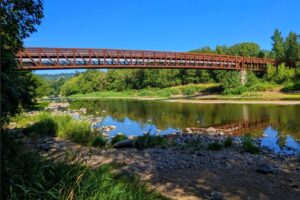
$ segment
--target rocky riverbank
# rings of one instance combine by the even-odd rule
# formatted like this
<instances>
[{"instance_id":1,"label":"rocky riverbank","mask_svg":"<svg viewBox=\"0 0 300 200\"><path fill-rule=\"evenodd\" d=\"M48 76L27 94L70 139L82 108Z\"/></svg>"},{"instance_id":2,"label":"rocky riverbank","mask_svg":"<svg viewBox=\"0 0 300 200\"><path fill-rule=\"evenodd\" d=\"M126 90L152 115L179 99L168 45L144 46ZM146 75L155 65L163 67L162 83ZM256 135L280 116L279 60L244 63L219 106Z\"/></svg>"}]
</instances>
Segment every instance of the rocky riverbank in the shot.
<instances>
[{"instance_id":1,"label":"rocky riverbank","mask_svg":"<svg viewBox=\"0 0 300 200\"><path fill-rule=\"evenodd\" d=\"M116 149L112 148L106 149L84 147L64 139L52 137L39 138L36 142L27 143L31 149L37 150L46 157L54 159L65 160L68 156L78 154L90 167L97 167L106 163L121 163L119 171L129 175L137 175L151 187L157 190L171 199L297 199L300 194L300 157L295 155L291 156L278 155L268 151L263 151L259 154L249 154L234 146L220 151L212 151L204 148L194 151L183 146L174 146L167 148L150 148L142 150L138 150L134 148L128 148Z\"/></svg>"},{"instance_id":2,"label":"rocky riverbank","mask_svg":"<svg viewBox=\"0 0 300 200\"><path fill-rule=\"evenodd\" d=\"M243 138L239 136L234 136L235 126L229 127L215 128L211 127L206 129L188 128L184 131L162 136L168 142L157 147L140 150L132 147L114 148L97 148L84 146L74 143L67 139L58 138L53 136L46 136L38 138L30 138L19 129L15 132L20 141L30 150L37 151L47 158L68 161L70 157L76 156L94 169L105 163L118 163L119 167L118 172L130 175L136 175L151 187L172 199L297 199L300 195L300 151L295 151L291 154L277 154L265 148L259 148L258 154L250 154L243 145ZM70 110L67 104L62 110L61 105L47 106L53 115L69 114L78 119L84 118L89 120L93 127L102 117L86 116L86 109L82 108L77 111ZM105 133L115 128L111 126L106 126L96 131ZM259 147L261 138L250 140L255 147ZM136 137L130 137L129 140L134 141ZM32 112L28 115L34 115L38 112ZM9 128L14 129L15 123Z\"/></svg>"}]
</instances>

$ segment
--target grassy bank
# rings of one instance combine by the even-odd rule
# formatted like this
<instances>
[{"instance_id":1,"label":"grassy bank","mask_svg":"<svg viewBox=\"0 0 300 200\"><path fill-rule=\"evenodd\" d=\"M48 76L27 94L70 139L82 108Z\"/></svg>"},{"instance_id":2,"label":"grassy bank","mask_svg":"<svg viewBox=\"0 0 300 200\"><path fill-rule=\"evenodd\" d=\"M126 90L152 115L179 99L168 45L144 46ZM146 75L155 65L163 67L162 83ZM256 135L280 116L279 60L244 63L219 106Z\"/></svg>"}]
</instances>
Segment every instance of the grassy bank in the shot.
<instances>
[{"instance_id":1,"label":"grassy bank","mask_svg":"<svg viewBox=\"0 0 300 200\"><path fill-rule=\"evenodd\" d=\"M157 98L161 99L174 98L204 99L221 100L300 100L300 92L284 92L284 86L271 84L267 83L259 83L248 87L244 87L235 88L234 91L227 90L227 93L223 94L222 89L219 84L197 84L183 85L174 87L166 88L150 88L138 90L114 91L106 91L96 92L84 94L78 94L69 96L69 98L141 98L139 99L148 98Z\"/></svg>"},{"instance_id":2,"label":"grassy bank","mask_svg":"<svg viewBox=\"0 0 300 200\"><path fill-rule=\"evenodd\" d=\"M109 200L122 199L166 199L155 192L149 190L140 182L135 178L112 172L119 167L116 165L104 165L96 169L92 169L84 166L82 161L78 161L76 157L72 159L70 158L69 162L61 162L45 159L35 152L28 152L24 151L24 147L16 141L13 135L1 132L1 137L1 163L3 164L1 167L1 199L105 199Z\"/></svg>"},{"instance_id":3,"label":"grassy bank","mask_svg":"<svg viewBox=\"0 0 300 200\"><path fill-rule=\"evenodd\" d=\"M177 96L188 96L203 92L209 92L213 91L218 90L219 86L219 84L190 84L188 85L184 85L166 88L147 88L139 90L114 91L107 91L95 92L84 94L77 94L69 96L67 97L74 98L79 98L94 97L99 98L114 97L146 97L163 98L167 98Z\"/></svg>"}]
</instances>

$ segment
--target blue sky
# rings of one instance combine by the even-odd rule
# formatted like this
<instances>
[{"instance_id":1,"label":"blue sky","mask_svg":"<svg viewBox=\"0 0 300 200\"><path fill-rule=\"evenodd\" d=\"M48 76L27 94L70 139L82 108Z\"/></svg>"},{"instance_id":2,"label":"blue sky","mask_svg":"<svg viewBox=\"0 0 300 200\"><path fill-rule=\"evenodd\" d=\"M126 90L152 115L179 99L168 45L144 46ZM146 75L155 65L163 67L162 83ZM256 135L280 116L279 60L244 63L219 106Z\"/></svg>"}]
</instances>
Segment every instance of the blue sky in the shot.
<instances>
[{"instance_id":1,"label":"blue sky","mask_svg":"<svg viewBox=\"0 0 300 200\"><path fill-rule=\"evenodd\" d=\"M205 46L209 46L213 48L217 45L222 44L230 45L246 41L258 43L264 49L271 49L271 37L275 28L279 28L285 37L291 30L300 34L300 0L212 0L208 1L196 0L110 0L44 0L44 17L41 25L37 27L37 31L24 41L25 46L30 47L72 47L105 48L139 49L152 50L186 51Z\"/></svg>"}]
</instances>

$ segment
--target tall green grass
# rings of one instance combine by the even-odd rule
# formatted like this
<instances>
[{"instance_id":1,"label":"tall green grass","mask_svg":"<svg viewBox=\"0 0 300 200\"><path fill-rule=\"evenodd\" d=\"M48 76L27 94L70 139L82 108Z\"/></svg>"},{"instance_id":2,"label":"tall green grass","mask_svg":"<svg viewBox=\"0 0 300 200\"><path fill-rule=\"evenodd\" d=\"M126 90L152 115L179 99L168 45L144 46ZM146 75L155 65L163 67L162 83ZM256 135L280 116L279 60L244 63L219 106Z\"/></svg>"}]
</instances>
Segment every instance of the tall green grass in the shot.
<instances>
[{"instance_id":1,"label":"tall green grass","mask_svg":"<svg viewBox=\"0 0 300 200\"><path fill-rule=\"evenodd\" d=\"M25 115L23 114L18 116L13 119L17 123L20 128L24 128L24 133L25 133L33 137L36 137L46 135L52 135L63 138L67 138L77 143L86 145L90 143L93 138L96 137L96 133L92 132L90 122L83 120L77 120L68 115L52 115L47 112L40 112L39 114L33 115Z\"/></svg>"},{"instance_id":2,"label":"tall green grass","mask_svg":"<svg viewBox=\"0 0 300 200\"><path fill-rule=\"evenodd\" d=\"M111 165L104 165L96 169L92 169L84 165L82 161L76 157L68 163L48 160L40 156L35 152L25 152L23 146L17 143L11 134L2 133L1 134L1 184L1 199L22 199L26 200L45 199L53 200L70 199L82 200L87 199L103 199L107 200L126 199L143 199L147 200L162 199L166 199L155 192L149 190L140 182L135 178L113 173L117 166Z\"/></svg>"}]
</instances>

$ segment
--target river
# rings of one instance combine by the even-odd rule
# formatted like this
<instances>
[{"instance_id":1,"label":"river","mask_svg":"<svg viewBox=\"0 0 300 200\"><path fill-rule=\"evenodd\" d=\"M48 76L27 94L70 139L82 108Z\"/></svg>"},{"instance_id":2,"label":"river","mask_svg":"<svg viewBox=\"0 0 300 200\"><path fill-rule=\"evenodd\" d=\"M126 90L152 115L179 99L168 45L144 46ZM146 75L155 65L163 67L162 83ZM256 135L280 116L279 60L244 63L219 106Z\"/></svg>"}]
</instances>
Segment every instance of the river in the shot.
<instances>
[{"instance_id":1,"label":"river","mask_svg":"<svg viewBox=\"0 0 300 200\"><path fill-rule=\"evenodd\" d=\"M95 100L77 100L71 101L71 108L74 109L86 108L88 115L103 117L103 120L96 126L116 126L116 128L108 133L112 136L120 132L129 135L140 135L145 133L158 134L167 134L177 132L189 127L204 128L213 127L220 128L237 126L242 127L233 134L239 135L250 134L255 137L262 137L261 144L277 152L281 152L290 153L300 151L300 105L284 105L252 104L199 104L146 100L111 99Z\"/></svg>"}]
</instances>

